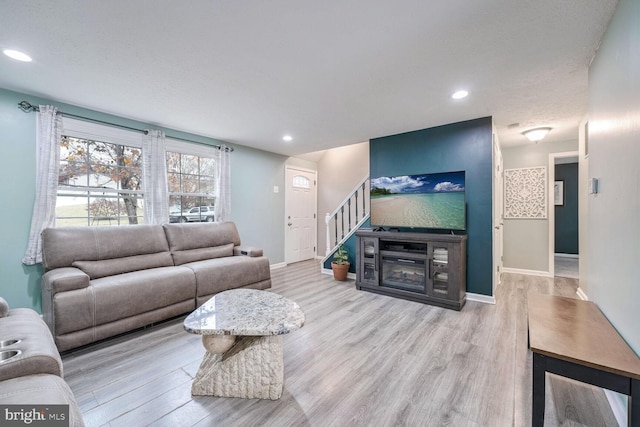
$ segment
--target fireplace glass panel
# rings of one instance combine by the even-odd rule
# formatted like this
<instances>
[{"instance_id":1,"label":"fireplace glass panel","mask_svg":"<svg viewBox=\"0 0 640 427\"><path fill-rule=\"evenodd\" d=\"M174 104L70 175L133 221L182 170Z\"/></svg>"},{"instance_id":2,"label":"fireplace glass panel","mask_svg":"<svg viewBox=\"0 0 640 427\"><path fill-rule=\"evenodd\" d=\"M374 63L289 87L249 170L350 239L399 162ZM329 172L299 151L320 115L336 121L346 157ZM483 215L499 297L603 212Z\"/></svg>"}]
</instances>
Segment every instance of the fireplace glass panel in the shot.
<instances>
[{"instance_id":1,"label":"fireplace glass panel","mask_svg":"<svg viewBox=\"0 0 640 427\"><path fill-rule=\"evenodd\" d=\"M426 277L425 260L421 259L417 259L394 257L388 257L384 256L382 262L382 286L390 287L400 289L416 292L426 292Z\"/></svg>"}]
</instances>

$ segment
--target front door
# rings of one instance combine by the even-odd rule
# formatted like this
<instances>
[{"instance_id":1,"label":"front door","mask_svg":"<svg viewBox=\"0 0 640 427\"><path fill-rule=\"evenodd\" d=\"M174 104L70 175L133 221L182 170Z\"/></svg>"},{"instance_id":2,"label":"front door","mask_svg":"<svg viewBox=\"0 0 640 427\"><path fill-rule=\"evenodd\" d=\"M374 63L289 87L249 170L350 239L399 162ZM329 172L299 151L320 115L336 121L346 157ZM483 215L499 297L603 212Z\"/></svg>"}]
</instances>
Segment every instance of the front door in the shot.
<instances>
[{"instance_id":1,"label":"front door","mask_svg":"<svg viewBox=\"0 0 640 427\"><path fill-rule=\"evenodd\" d=\"M286 166L285 219L285 231L286 235L285 246L285 263L292 263L314 258L316 254L316 232L317 228L316 219L317 200L316 181L316 171Z\"/></svg>"}]
</instances>

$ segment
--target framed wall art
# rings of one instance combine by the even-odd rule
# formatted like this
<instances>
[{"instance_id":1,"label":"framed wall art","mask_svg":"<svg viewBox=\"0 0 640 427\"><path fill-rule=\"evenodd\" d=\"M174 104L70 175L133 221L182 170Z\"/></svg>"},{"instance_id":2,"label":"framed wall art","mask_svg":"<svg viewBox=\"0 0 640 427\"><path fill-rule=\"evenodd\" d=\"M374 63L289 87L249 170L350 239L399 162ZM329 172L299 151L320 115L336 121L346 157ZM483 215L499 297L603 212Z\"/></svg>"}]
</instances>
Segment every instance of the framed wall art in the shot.
<instances>
[{"instance_id":1,"label":"framed wall art","mask_svg":"<svg viewBox=\"0 0 640 427\"><path fill-rule=\"evenodd\" d=\"M505 210L504 215L505 219L547 219L547 190L546 167L535 167L531 168L505 169L504 173L504 185L505 193L504 208Z\"/></svg>"}]
</instances>

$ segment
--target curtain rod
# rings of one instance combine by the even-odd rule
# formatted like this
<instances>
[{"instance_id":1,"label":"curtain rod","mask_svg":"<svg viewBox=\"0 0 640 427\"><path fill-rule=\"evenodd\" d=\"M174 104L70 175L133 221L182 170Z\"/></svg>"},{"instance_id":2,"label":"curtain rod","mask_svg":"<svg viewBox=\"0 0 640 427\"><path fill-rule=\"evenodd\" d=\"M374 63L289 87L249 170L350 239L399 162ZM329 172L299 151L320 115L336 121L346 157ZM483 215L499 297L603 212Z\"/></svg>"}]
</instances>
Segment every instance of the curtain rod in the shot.
<instances>
[{"instance_id":1,"label":"curtain rod","mask_svg":"<svg viewBox=\"0 0 640 427\"><path fill-rule=\"evenodd\" d=\"M139 129L95 119L59 111L62 116L88 121L114 127L140 132L146 135L148 134L148 130ZM31 104L26 101L22 101L17 104L19 109L26 113L35 112L39 111L39 107ZM169 138L176 140L204 145L210 145L195 141L173 136L165 136ZM231 147L219 145L213 145L214 148L223 149L228 152L232 152L235 150Z\"/></svg>"}]
</instances>

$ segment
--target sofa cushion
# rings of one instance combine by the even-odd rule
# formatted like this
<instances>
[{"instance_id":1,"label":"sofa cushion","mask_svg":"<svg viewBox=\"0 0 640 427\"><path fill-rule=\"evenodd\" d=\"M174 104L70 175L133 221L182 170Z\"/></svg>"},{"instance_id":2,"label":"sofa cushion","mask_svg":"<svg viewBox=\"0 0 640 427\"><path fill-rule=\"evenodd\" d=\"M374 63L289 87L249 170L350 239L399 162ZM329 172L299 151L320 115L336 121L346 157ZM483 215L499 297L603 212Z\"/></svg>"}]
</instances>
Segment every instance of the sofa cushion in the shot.
<instances>
[{"instance_id":1,"label":"sofa cushion","mask_svg":"<svg viewBox=\"0 0 640 427\"><path fill-rule=\"evenodd\" d=\"M70 267L74 261L88 261L109 260L140 255L168 252L169 248L163 228L159 225L135 225L137 226L101 227L70 227L48 228L42 232L43 248L43 265L46 270L63 267Z\"/></svg>"},{"instance_id":2,"label":"sofa cushion","mask_svg":"<svg viewBox=\"0 0 640 427\"><path fill-rule=\"evenodd\" d=\"M62 378L54 375L44 374L30 375L3 381L0 387L0 405L69 405L69 411L68 426L73 427L80 427L85 425L83 421L81 413L72 392L69 387ZM32 425L42 424L37 422Z\"/></svg>"},{"instance_id":3,"label":"sofa cushion","mask_svg":"<svg viewBox=\"0 0 640 427\"><path fill-rule=\"evenodd\" d=\"M242 287L254 283L270 279L270 273L269 262L266 257L255 257L235 256L231 257L213 259L194 262L182 265L193 270L195 274L197 282L197 296L211 295L222 291Z\"/></svg>"},{"instance_id":4,"label":"sofa cushion","mask_svg":"<svg viewBox=\"0 0 640 427\"><path fill-rule=\"evenodd\" d=\"M181 267L162 267L100 278L92 280L88 288L56 294L56 300L54 317L56 321L56 336L104 324L188 300L193 300L196 292L195 276L192 270Z\"/></svg>"},{"instance_id":5,"label":"sofa cushion","mask_svg":"<svg viewBox=\"0 0 640 427\"><path fill-rule=\"evenodd\" d=\"M169 252L159 252L159 253L139 255L119 258L94 261L89 261L81 260L72 262L72 266L78 268L88 275L92 279L147 269L172 266L173 260Z\"/></svg>"},{"instance_id":6,"label":"sofa cushion","mask_svg":"<svg viewBox=\"0 0 640 427\"><path fill-rule=\"evenodd\" d=\"M212 247L192 249L173 252L173 262L177 265L181 265L192 262L210 259L233 256L234 254L234 243L228 243L230 244Z\"/></svg>"},{"instance_id":7,"label":"sofa cushion","mask_svg":"<svg viewBox=\"0 0 640 427\"><path fill-rule=\"evenodd\" d=\"M175 265L181 265L185 263L207 259L233 255L233 247L241 244L236 225L232 222L218 222L220 223L174 224L163 224L168 243L174 260Z\"/></svg>"}]
</instances>

